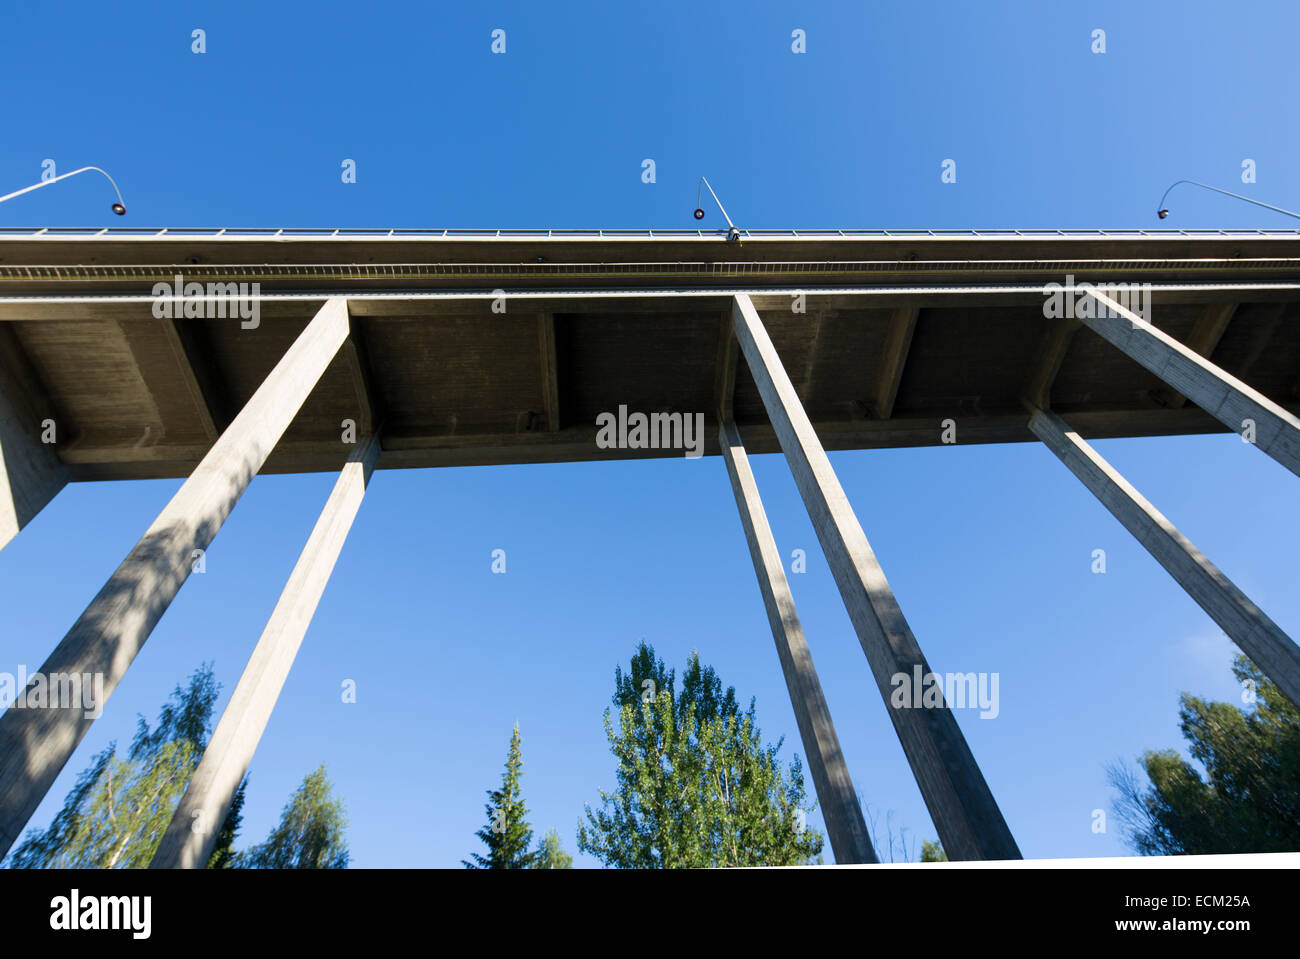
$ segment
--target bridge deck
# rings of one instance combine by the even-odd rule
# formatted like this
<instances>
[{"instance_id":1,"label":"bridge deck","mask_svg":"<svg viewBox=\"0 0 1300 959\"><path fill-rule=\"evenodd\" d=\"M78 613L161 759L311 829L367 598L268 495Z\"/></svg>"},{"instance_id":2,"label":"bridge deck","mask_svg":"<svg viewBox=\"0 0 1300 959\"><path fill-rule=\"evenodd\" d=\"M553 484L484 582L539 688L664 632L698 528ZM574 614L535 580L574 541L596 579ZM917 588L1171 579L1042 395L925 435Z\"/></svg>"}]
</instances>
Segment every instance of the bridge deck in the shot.
<instances>
[{"instance_id":1,"label":"bridge deck","mask_svg":"<svg viewBox=\"0 0 1300 959\"><path fill-rule=\"evenodd\" d=\"M1212 361L1295 413L1300 408L1300 234L1208 231L771 232L747 235L739 245L700 233L409 233L197 231L0 232L0 373L20 382L34 423L49 418L59 424L58 454L78 480L186 476L329 294L349 296L355 344L340 352L268 462L264 472L336 470L351 449L341 441L341 422L382 420L381 468L563 461L682 455L679 450L599 449L595 416L615 410L704 412L707 454L715 454L720 371L729 337L731 292L748 291L827 449L937 445L942 418L956 419L961 443L1033 441L1020 396L1045 361L1054 325L1044 318L1044 283L1075 281L1152 283L1154 325L1207 354ZM1225 428L1094 334L1084 329L1070 339L1051 386L1050 404L1086 437L1213 432ZM152 289L180 274L186 281L260 284L259 326L246 330L238 318L158 318ZM752 378L741 362L734 381L734 415L751 453L778 450ZM805 292L806 313L792 312L793 292ZM494 290L505 291L505 313L493 312Z\"/></svg>"}]
</instances>

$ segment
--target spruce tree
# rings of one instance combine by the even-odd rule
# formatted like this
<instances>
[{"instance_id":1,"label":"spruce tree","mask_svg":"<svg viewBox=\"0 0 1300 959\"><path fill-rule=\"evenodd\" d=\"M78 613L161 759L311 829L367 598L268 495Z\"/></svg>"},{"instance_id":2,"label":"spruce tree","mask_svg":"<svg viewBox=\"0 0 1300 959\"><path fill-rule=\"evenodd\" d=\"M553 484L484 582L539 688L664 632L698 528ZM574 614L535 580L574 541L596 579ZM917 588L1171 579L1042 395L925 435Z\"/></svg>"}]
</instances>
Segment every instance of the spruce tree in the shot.
<instances>
[{"instance_id":1,"label":"spruce tree","mask_svg":"<svg viewBox=\"0 0 1300 959\"><path fill-rule=\"evenodd\" d=\"M527 817L527 810L521 795L519 780L522 765L519 728L517 722L513 730L501 788L488 791L489 802L485 806L488 818L488 825L475 833L487 847L487 855L471 854L472 862L463 860L461 864L470 869L516 869L532 867L536 853L530 851L532 832Z\"/></svg>"},{"instance_id":2,"label":"spruce tree","mask_svg":"<svg viewBox=\"0 0 1300 959\"><path fill-rule=\"evenodd\" d=\"M210 869L231 868L236 867L238 854L233 850L233 844L242 823L242 811L246 798L246 789L249 777L245 775L232 798L231 804L224 823L217 835L213 850L206 867Z\"/></svg>"}]
</instances>

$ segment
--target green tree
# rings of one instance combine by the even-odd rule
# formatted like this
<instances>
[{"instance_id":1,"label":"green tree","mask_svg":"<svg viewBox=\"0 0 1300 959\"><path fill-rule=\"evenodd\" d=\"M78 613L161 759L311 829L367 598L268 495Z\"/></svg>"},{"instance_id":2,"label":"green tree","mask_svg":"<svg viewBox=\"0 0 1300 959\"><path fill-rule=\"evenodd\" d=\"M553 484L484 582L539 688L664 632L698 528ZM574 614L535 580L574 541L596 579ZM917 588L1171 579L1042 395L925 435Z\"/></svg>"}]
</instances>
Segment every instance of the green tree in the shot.
<instances>
[{"instance_id":1,"label":"green tree","mask_svg":"<svg viewBox=\"0 0 1300 959\"><path fill-rule=\"evenodd\" d=\"M284 808L281 819L265 841L239 856L232 865L244 868L267 869L342 869L348 867L349 853L345 837L346 821L343 804L332 796L332 787L323 764L306 777Z\"/></svg>"},{"instance_id":2,"label":"green tree","mask_svg":"<svg viewBox=\"0 0 1300 959\"><path fill-rule=\"evenodd\" d=\"M692 652L677 694L674 675L643 641L634 654L627 675L616 666L613 704L619 711L620 729L615 733L609 709L604 716L605 733L617 762L615 791L600 792L601 810L586 809L586 822L579 826L578 847L611 867L632 868L792 865L817 861L824 837L804 825L805 797L801 760L795 755L787 772L777 757L782 741L765 747L756 720L754 699L745 713L740 712L732 686L724 691L719 677Z\"/></svg>"},{"instance_id":3,"label":"green tree","mask_svg":"<svg viewBox=\"0 0 1300 959\"><path fill-rule=\"evenodd\" d=\"M530 868L536 855L529 850L532 840L532 832L527 817L527 810L521 794L519 782L522 764L519 728L517 722L513 729L501 788L488 791L489 802L485 806L488 817L488 825L475 833L487 845L488 855L471 854L472 861L461 861L467 869L507 869Z\"/></svg>"},{"instance_id":4,"label":"green tree","mask_svg":"<svg viewBox=\"0 0 1300 959\"><path fill-rule=\"evenodd\" d=\"M1254 690L1256 703L1248 712L1230 703L1204 701L1184 693L1180 699L1180 727L1191 755L1206 775L1173 750L1147 751L1139 760L1149 782L1142 784L1133 769L1119 762L1108 767L1110 783L1120 792L1114 806L1131 848L1143 855L1210 854L1300 851L1300 711L1245 655L1238 655L1232 669L1244 690Z\"/></svg>"},{"instance_id":5,"label":"green tree","mask_svg":"<svg viewBox=\"0 0 1300 959\"><path fill-rule=\"evenodd\" d=\"M531 868L540 869L572 869L573 858L562 849L562 842L557 830L551 829L539 843L535 853Z\"/></svg>"},{"instance_id":6,"label":"green tree","mask_svg":"<svg viewBox=\"0 0 1300 959\"><path fill-rule=\"evenodd\" d=\"M114 743L95 756L67 796L62 807L45 830L31 830L9 859L14 868L147 868L185 790L210 736L212 708L219 690L210 663L199 666L183 689L178 685L160 711L157 724L151 728L141 716L128 755L120 760ZM230 817L222 824L223 832L238 828L238 810L232 825Z\"/></svg>"},{"instance_id":7,"label":"green tree","mask_svg":"<svg viewBox=\"0 0 1300 959\"><path fill-rule=\"evenodd\" d=\"M212 869L233 868L237 865L238 855L232 848L242 821L242 810L245 802L248 776L245 775L232 798L231 805L223 825L217 835L213 850L206 867Z\"/></svg>"},{"instance_id":8,"label":"green tree","mask_svg":"<svg viewBox=\"0 0 1300 959\"><path fill-rule=\"evenodd\" d=\"M927 840L922 842L922 848L920 862L945 862L949 861L945 851L944 851L940 842Z\"/></svg>"}]
</instances>

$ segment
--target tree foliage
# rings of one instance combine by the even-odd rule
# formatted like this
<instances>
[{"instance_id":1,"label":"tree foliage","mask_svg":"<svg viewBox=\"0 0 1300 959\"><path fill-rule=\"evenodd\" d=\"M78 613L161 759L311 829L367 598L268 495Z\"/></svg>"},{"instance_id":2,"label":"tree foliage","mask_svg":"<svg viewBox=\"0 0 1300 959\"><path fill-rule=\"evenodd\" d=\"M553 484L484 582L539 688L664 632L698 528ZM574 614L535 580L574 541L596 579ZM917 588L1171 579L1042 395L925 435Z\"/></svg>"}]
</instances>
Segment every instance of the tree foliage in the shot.
<instances>
[{"instance_id":1,"label":"tree foliage","mask_svg":"<svg viewBox=\"0 0 1300 959\"><path fill-rule=\"evenodd\" d=\"M211 737L211 715L219 690L210 663L204 663L192 674L184 688L177 686L152 727L140 716L128 755L119 759L113 742L91 759L46 830L31 830L8 860L13 868L148 868ZM285 818L263 845L241 855L232 849L241 824L248 777L242 780L219 830L207 868L331 868L347 866L341 805L329 800L330 788L322 767L306 779L285 810Z\"/></svg>"},{"instance_id":2,"label":"tree foliage","mask_svg":"<svg viewBox=\"0 0 1300 959\"><path fill-rule=\"evenodd\" d=\"M98 753L77 781L47 829L30 831L11 857L10 864L16 868L147 868L186 788L210 736L212 708L219 690L210 664L203 664L193 673L184 689L178 685L162 708L155 727L139 716L137 730L126 758L117 758L115 743Z\"/></svg>"},{"instance_id":3,"label":"tree foliage","mask_svg":"<svg viewBox=\"0 0 1300 959\"><path fill-rule=\"evenodd\" d=\"M612 867L635 868L788 865L813 862L824 846L821 834L804 826L805 796L801 761L795 755L787 772L777 757L782 741L766 747L756 721L754 700L742 714L732 687L724 688L712 668L703 666L695 652L688 661L678 693L675 676L643 641L637 648L626 675L616 666L613 706L619 710L619 731L615 731L609 709L604 716L605 732L617 763L615 791L600 792L601 810L588 809L578 836L578 848Z\"/></svg>"},{"instance_id":4,"label":"tree foliage","mask_svg":"<svg viewBox=\"0 0 1300 959\"><path fill-rule=\"evenodd\" d=\"M520 787L522 764L519 728L517 722L513 729L501 788L488 791L489 802L485 806L489 824L475 833L487 847L487 856L471 853L472 861L461 861L467 869L516 869L533 867L536 853L531 851L532 833Z\"/></svg>"},{"instance_id":5,"label":"tree foliage","mask_svg":"<svg viewBox=\"0 0 1300 959\"><path fill-rule=\"evenodd\" d=\"M246 789L249 781L246 774L241 781L232 799L228 814L218 834L210 857L206 867L210 869L233 868L237 866L239 854L234 851L233 846L242 822L242 811L246 798Z\"/></svg>"},{"instance_id":6,"label":"tree foliage","mask_svg":"<svg viewBox=\"0 0 1300 959\"><path fill-rule=\"evenodd\" d=\"M921 862L945 862L949 861L945 851L944 851L940 842L927 840L922 842L922 847L920 859Z\"/></svg>"},{"instance_id":7,"label":"tree foliage","mask_svg":"<svg viewBox=\"0 0 1300 959\"><path fill-rule=\"evenodd\" d=\"M1300 851L1300 712L1246 656L1238 655L1232 669L1243 688L1255 690L1256 706L1247 712L1230 703L1208 702L1184 693L1180 700L1180 727L1190 753L1205 775L1173 750L1147 751L1139 760L1148 780L1144 784L1130 767L1114 763L1108 770L1111 783L1120 793L1114 805L1130 846L1142 855L1210 854Z\"/></svg>"},{"instance_id":8,"label":"tree foliage","mask_svg":"<svg viewBox=\"0 0 1300 959\"><path fill-rule=\"evenodd\" d=\"M238 857L234 865L244 868L265 869L342 869L348 867L349 853L345 837L347 821L342 803L332 796L332 786L323 763L306 777L284 808L280 821L264 841Z\"/></svg>"},{"instance_id":9,"label":"tree foliage","mask_svg":"<svg viewBox=\"0 0 1300 959\"><path fill-rule=\"evenodd\" d=\"M532 868L539 869L572 869L573 858L563 850L561 839L557 830L551 828L539 843L533 859Z\"/></svg>"}]
</instances>

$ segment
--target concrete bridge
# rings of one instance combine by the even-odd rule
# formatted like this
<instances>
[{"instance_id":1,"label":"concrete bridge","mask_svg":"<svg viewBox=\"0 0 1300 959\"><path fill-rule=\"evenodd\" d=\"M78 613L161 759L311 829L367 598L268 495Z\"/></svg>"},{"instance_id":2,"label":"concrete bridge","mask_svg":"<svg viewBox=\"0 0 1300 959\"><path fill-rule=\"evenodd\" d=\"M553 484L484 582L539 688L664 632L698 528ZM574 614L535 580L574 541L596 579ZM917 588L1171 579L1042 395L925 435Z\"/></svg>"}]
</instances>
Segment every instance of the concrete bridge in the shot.
<instances>
[{"instance_id":1,"label":"concrete bridge","mask_svg":"<svg viewBox=\"0 0 1300 959\"><path fill-rule=\"evenodd\" d=\"M374 469L680 456L681 448L597 442L601 415L627 410L705 417L705 454L724 458L837 863L876 861L746 455L783 450L945 850L952 859L1019 858L1016 844L949 708L890 708L891 677L931 671L830 465L825 450L1040 441L1077 475L1292 701L1300 702L1300 649L1086 442L1089 438L1235 431L1297 475L1300 466L1300 233L1251 231L746 231L736 243L714 233L669 231L173 230L0 230L0 549L69 481L187 476L187 480L51 654L41 673L100 673L110 694L256 473L334 471L339 477L157 853L155 867L203 866L302 640ZM8 709L0 719L0 856L11 846L93 721L72 708Z\"/></svg>"}]
</instances>

